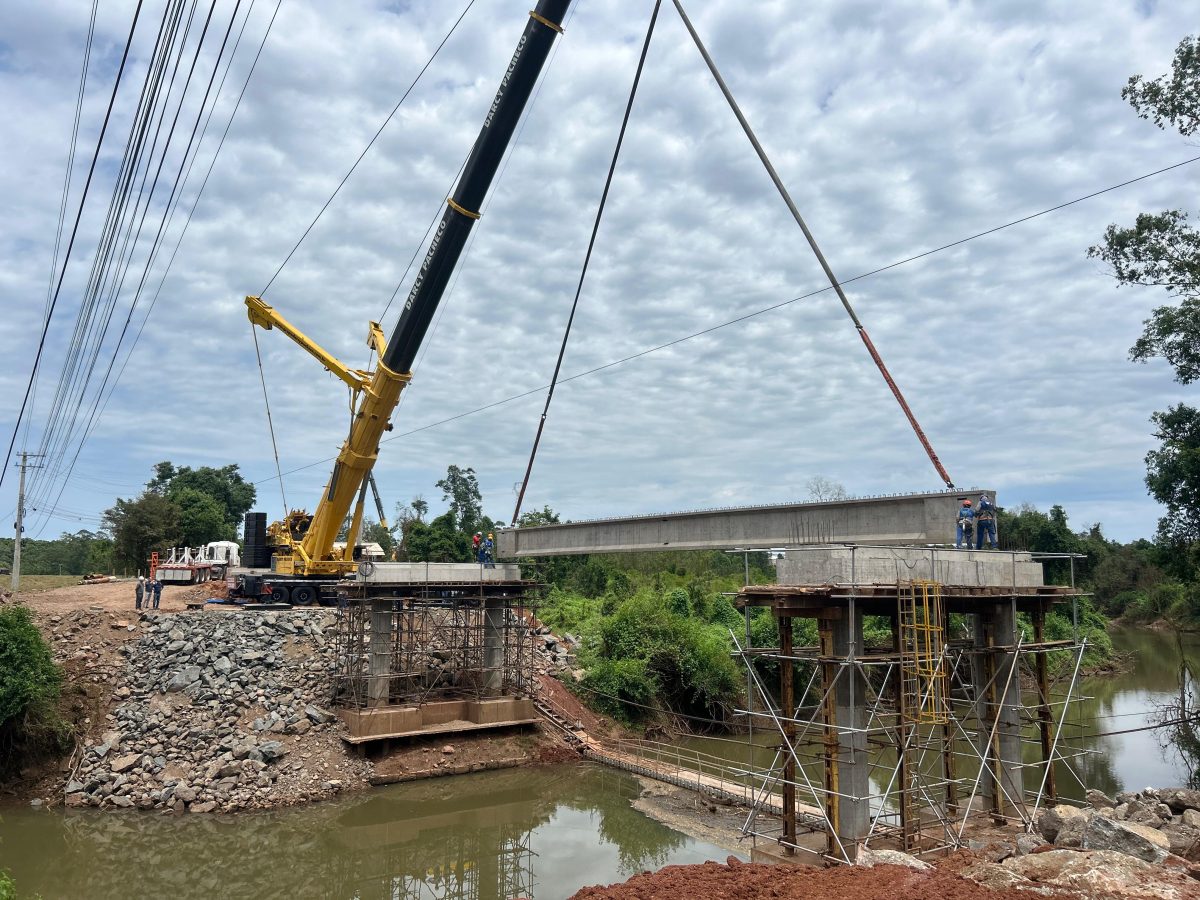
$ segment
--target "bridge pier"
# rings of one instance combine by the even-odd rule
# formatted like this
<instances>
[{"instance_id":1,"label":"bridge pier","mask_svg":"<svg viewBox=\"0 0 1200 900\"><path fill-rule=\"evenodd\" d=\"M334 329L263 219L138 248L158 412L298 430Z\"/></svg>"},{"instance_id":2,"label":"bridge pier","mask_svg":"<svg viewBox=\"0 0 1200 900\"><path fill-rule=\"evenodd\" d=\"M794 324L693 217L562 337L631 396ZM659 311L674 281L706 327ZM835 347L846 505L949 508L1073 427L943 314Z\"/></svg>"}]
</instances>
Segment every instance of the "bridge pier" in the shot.
<instances>
[{"instance_id":1,"label":"bridge pier","mask_svg":"<svg viewBox=\"0 0 1200 900\"><path fill-rule=\"evenodd\" d=\"M1026 813L1023 789L1020 716L1021 696L1020 674L1016 671L1018 634L1015 599L983 605L974 616L972 662L975 714L980 726L975 738L976 752L985 763L980 781L980 793L985 799L988 808L999 821L1009 818L1024 818Z\"/></svg>"}]
</instances>

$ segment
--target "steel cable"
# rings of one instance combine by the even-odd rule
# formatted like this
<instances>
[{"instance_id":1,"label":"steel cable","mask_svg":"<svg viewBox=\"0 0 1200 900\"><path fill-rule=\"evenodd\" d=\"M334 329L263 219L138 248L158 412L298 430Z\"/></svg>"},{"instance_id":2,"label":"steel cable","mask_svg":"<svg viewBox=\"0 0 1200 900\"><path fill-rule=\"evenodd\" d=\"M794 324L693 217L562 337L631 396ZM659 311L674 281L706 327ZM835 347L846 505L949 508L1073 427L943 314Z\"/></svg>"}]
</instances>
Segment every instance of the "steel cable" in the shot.
<instances>
[{"instance_id":1,"label":"steel cable","mask_svg":"<svg viewBox=\"0 0 1200 900\"><path fill-rule=\"evenodd\" d=\"M656 0L641 51L597 210L569 315L564 331L542 413L539 420L525 473L522 480L511 521L515 525L518 520L521 508L561 369L572 327L618 161L661 5L661 0Z\"/></svg>"}]
</instances>

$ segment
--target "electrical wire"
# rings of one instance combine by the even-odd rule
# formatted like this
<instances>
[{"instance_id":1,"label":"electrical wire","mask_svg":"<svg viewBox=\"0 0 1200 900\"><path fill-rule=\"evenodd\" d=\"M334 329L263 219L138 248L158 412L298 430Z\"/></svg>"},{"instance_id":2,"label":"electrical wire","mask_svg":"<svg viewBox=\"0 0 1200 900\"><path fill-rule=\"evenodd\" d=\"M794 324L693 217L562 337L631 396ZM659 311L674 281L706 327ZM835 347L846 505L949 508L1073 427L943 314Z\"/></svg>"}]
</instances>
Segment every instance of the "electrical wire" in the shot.
<instances>
[{"instance_id":1,"label":"electrical wire","mask_svg":"<svg viewBox=\"0 0 1200 900\"><path fill-rule=\"evenodd\" d=\"M72 470L79 453L102 416L132 355L133 348L137 343L159 297L199 202L203 195L237 113L240 108L248 87L280 10L282 0L277 0L275 7L245 78L200 187L193 200L170 258L163 272L145 315L142 319L133 343L126 355L121 367L99 406L93 405L92 416L77 449L71 465ZM182 179L176 178L176 183L180 190L176 192L174 203L169 205L170 213L167 222L168 228L182 197L182 188L190 179L192 169L199 156L200 148L218 103L251 14L255 0L251 0L215 95L213 102L209 107L208 114L186 172ZM103 384L97 394L97 401L102 396ZM114 350L114 360L120 349L119 344ZM214 68L214 75L220 63L220 55ZM62 484L64 489L67 481L64 477ZM55 509L50 509L46 515L52 514ZM205 107L201 104L201 115ZM210 77L209 85L210 91L212 82ZM67 478L71 475L68 469Z\"/></svg>"},{"instance_id":2,"label":"electrical wire","mask_svg":"<svg viewBox=\"0 0 1200 900\"><path fill-rule=\"evenodd\" d=\"M87 77L94 38L95 24L99 0L93 0L84 51L79 84L63 181L63 187L55 233L55 239L50 268L43 317L44 321L49 314L58 262L75 160L83 101L86 91ZM37 409L37 380L36 373L31 399L31 414L25 421L25 428L22 440L24 446L28 443L29 430Z\"/></svg>"},{"instance_id":3,"label":"electrical wire","mask_svg":"<svg viewBox=\"0 0 1200 900\"><path fill-rule=\"evenodd\" d=\"M258 296L265 296L270 287L354 172L358 166L395 115L436 58L474 4L476 0L469 0L451 27L417 74L346 173L288 253Z\"/></svg>"},{"instance_id":4,"label":"electrical wire","mask_svg":"<svg viewBox=\"0 0 1200 900\"><path fill-rule=\"evenodd\" d=\"M542 413L539 420L525 473L522 479L511 522L517 522L557 384L583 287L622 147L661 5L661 0L656 0L638 61L596 214L567 322L564 331Z\"/></svg>"},{"instance_id":5,"label":"electrical wire","mask_svg":"<svg viewBox=\"0 0 1200 900\"><path fill-rule=\"evenodd\" d=\"M162 173L178 127L189 88L195 75L216 8L216 0L212 0L194 51L161 151L157 150L159 137L184 53L196 6L194 1L179 47L165 100L160 111L147 162L133 207L133 217L128 220L122 249L117 255L117 269L111 275L99 319L90 321L88 327L94 333L83 374L79 379L73 407L65 419L65 426L59 429L56 447L51 447L46 473L40 481L47 486L38 492L44 498L56 483L60 483L59 497L65 487L65 480L59 480L64 471L63 460L71 445L87 391L101 354L116 306L128 274L157 190L162 179ZM131 302L131 318L163 231L169 209L179 186L178 181L204 111L205 105L240 4L238 0L208 85L209 89L201 103L188 145L185 150L156 234L152 244L137 292ZM128 327L129 317L114 349L105 376L106 383ZM140 201L152 166L155 173L143 206ZM98 406L103 388L103 382L92 405L93 414ZM62 415L54 417L52 425L64 421ZM157 90L146 107L151 110ZM157 151L158 157L157 167L152 162ZM78 456L78 448L72 463Z\"/></svg>"},{"instance_id":6,"label":"electrical wire","mask_svg":"<svg viewBox=\"0 0 1200 900\"><path fill-rule=\"evenodd\" d=\"M844 280L842 284L856 282L1038 218L1110 192L1199 161L1200 156L1196 156L1011 221L895 261ZM717 331L775 311L801 301L807 300L832 290L832 286L826 286L795 297L755 310L709 327L574 374L560 380L560 384L586 377ZM546 390L550 385L545 384L386 438L381 443L394 441L523 399ZM282 474L287 475L332 462L336 457L328 457L287 471ZM260 484L272 479L266 478L253 483Z\"/></svg>"},{"instance_id":7,"label":"electrical wire","mask_svg":"<svg viewBox=\"0 0 1200 900\"><path fill-rule=\"evenodd\" d=\"M0 486L5 477L40 362L49 329L69 263L85 205L120 84L122 79L144 0L138 0L133 19L115 79L114 84L83 190L75 220L64 256L64 261L55 290L45 317L29 379L13 430L3 465L0 469Z\"/></svg>"}]
</instances>

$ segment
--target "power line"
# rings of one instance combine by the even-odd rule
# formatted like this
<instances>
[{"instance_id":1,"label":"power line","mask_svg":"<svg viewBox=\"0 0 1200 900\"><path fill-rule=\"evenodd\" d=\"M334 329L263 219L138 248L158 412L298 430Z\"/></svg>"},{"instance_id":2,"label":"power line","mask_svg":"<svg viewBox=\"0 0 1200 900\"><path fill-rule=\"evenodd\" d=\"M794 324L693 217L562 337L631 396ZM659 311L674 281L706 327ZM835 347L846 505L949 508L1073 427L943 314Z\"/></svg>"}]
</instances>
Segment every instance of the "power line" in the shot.
<instances>
[{"instance_id":1,"label":"power line","mask_svg":"<svg viewBox=\"0 0 1200 900\"><path fill-rule=\"evenodd\" d=\"M200 200L203 195L237 113L241 106L251 79L255 71L280 9L283 0L277 0L275 7L245 78L203 180L193 200L174 248L133 341L136 345L160 295L168 275L174 263L183 240ZM221 79L214 102L209 108L208 115L200 135L200 141L182 180L178 182L181 187L190 180L191 172L220 97L254 5L254 0L250 4ZM89 421L71 464L71 472L79 454L105 410L125 370L133 351L132 345L99 408L93 407L93 416ZM48 525L49 517L59 508L57 498L54 507L44 513L47 517L42 526ZM178 206L178 196L168 219L168 225ZM63 487L59 492L59 498L70 476L70 470L62 483ZM97 394L98 401L103 393L103 384ZM119 344L114 351L114 359L120 348Z\"/></svg>"},{"instance_id":2,"label":"power line","mask_svg":"<svg viewBox=\"0 0 1200 900\"><path fill-rule=\"evenodd\" d=\"M856 282L1052 213L1107 193L1199 161L1200 155L1178 163L1170 165L968 236L867 271L840 282L844 285ZM691 340L749 320L830 291L834 288L829 285L789 299L755 310L709 327L563 378L560 384L586 377ZM381 443L393 441L474 415L536 394L548 388L546 384L507 397L386 438ZM333 461L336 457L329 457L286 471L284 476ZM253 482L259 484L272 480L270 477Z\"/></svg>"},{"instance_id":3,"label":"power line","mask_svg":"<svg viewBox=\"0 0 1200 900\"><path fill-rule=\"evenodd\" d=\"M260 296L265 296L270 287L354 172L379 137L453 34L467 13L474 6L475 0L469 0L449 30L422 67L346 173L288 253L260 293Z\"/></svg>"},{"instance_id":4,"label":"power line","mask_svg":"<svg viewBox=\"0 0 1200 900\"><path fill-rule=\"evenodd\" d=\"M79 206L64 258L63 266L51 301L46 314L29 379L3 464L0 468L0 485L2 485L29 398L68 265L103 141L123 74L144 0L138 0L132 22L98 139L80 200Z\"/></svg>"},{"instance_id":5,"label":"power line","mask_svg":"<svg viewBox=\"0 0 1200 900\"><path fill-rule=\"evenodd\" d=\"M656 0L640 54L599 203L597 209L577 285L555 364L542 413L539 419L527 466L521 482L511 521L515 524L518 519L560 373L574 320L622 147L654 31L661 5L661 0Z\"/></svg>"}]
</instances>

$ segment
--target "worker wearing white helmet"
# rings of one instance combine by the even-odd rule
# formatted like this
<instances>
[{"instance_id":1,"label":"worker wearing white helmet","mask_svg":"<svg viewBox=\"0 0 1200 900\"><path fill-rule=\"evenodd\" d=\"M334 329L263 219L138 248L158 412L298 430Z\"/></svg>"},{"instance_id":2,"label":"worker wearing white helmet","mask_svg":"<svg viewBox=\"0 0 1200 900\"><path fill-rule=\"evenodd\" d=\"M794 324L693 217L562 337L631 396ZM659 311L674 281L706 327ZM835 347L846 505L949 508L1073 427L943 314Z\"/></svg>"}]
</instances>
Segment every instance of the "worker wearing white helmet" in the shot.
<instances>
[{"instance_id":1,"label":"worker wearing white helmet","mask_svg":"<svg viewBox=\"0 0 1200 900\"><path fill-rule=\"evenodd\" d=\"M966 542L966 549L971 549L971 539L974 528L974 512L971 499L963 499L956 518L956 549L963 549L964 538Z\"/></svg>"}]
</instances>

